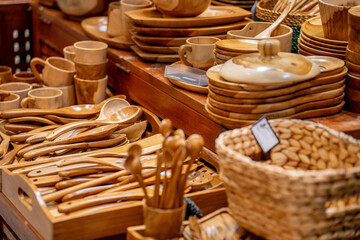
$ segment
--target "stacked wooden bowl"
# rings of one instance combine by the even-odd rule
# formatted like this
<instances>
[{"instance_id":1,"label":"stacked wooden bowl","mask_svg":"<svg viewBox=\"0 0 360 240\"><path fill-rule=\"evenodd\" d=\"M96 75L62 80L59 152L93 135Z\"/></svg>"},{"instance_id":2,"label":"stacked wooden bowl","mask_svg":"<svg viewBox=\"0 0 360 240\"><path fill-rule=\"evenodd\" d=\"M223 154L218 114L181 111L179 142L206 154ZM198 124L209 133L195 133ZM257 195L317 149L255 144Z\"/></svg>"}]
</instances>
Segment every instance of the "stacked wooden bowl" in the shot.
<instances>
[{"instance_id":1,"label":"stacked wooden bowl","mask_svg":"<svg viewBox=\"0 0 360 240\"><path fill-rule=\"evenodd\" d=\"M300 54L307 56L317 56L315 55L335 57L345 60L345 55L346 47L348 43L347 41L343 41L326 38L324 35L322 24L320 16L309 19L302 24L300 36L298 40L298 50Z\"/></svg>"},{"instance_id":2,"label":"stacked wooden bowl","mask_svg":"<svg viewBox=\"0 0 360 240\"><path fill-rule=\"evenodd\" d=\"M164 16L154 8L136 10L125 13L135 24L132 38L136 45L132 46L132 50L140 57L146 60L160 62L174 62L179 60L178 54L178 50L181 45L185 44L188 37L199 36L212 36L225 39L227 31L235 29L241 29L251 20L247 18L252 14L250 12L235 6L210 6L205 12L195 17L176 18Z\"/></svg>"},{"instance_id":3,"label":"stacked wooden bowl","mask_svg":"<svg viewBox=\"0 0 360 240\"><path fill-rule=\"evenodd\" d=\"M334 58L328 59L319 57L311 61L320 64L320 73L316 76L302 81L292 82L286 82L270 84L254 84L242 82L235 82L225 78L222 69L225 64L212 67L207 72L209 83L209 92L206 107L207 112L214 121L228 128L235 128L245 126L253 123L264 115L269 119L274 118L307 118L338 113L342 108L344 104L343 100L345 87L345 79L347 72L344 61ZM234 62L235 59L229 60Z\"/></svg>"},{"instance_id":4,"label":"stacked wooden bowl","mask_svg":"<svg viewBox=\"0 0 360 240\"><path fill-rule=\"evenodd\" d=\"M234 57L244 54L257 52L257 46L258 42L257 40L241 39L225 39L220 41L216 42L216 47L214 51L215 56L217 65L218 64L222 64L226 62L228 60Z\"/></svg>"},{"instance_id":5,"label":"stacked wooden bowl","mask_svg":"<svg viewBox=\"0 0 360 240\"><path fill-rule=\"evenodd\" d=\"M214 5L226 6L230 6L231 5L240 7L246 9L250 10L254 4L255 2L255 0L213 0L210 2Z\"/></svg>"},{"instance_id":6,"label":"stacked wooden bowl","mask_svg":"<svg viewBox=\"0 0 360 240\"><path fill-rule=\"evenodd\" d=\"M360 112L360 28L359 24L360 20L360 6L351 8L348 12L349 34L349 43L346 49L346 58L347 62L346 64L349 70L347 78L346 99L346 107L351 111Z\"/></svg>"}]
</instances>

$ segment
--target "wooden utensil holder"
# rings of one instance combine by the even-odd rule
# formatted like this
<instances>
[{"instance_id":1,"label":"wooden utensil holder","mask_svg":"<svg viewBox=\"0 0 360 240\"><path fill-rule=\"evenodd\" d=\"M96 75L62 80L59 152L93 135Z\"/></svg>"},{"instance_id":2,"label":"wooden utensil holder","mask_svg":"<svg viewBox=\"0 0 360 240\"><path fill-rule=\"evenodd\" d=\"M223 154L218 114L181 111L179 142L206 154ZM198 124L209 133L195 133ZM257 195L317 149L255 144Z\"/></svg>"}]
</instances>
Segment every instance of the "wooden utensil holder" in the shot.
<instances>
[{"instance_id":1,"label":"wooden utensil holder","mask_svg":"<svg viewBox=\"0 0 360 240\"><path fill-rule=\"evenodd\" d=\"M183 224L182 224L185 217L186 207L186 202L183 203L182 207L174 209L166 209L154 208L147 205L143 200L143 214L145 229L145 235L152 237L156 239L167 239L176 237L180 236Z\"/></svg>"}]
</instances>

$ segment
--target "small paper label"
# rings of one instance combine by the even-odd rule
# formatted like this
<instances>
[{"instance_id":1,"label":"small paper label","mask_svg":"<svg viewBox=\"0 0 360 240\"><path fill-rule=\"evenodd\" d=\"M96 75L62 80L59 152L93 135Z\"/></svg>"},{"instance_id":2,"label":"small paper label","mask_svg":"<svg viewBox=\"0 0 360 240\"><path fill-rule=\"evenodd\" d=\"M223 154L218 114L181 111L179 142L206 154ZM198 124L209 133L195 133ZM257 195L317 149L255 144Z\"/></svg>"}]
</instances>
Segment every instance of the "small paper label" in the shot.
<instances>
[{"instance_id":1,"label":"small paper label","mask_svg":"<svg viewBox=\"0 0 360 240\"><path fill-rule=\"evenodd\" d=\"M173 74L169 74L165 77L171 78L175 80L183 82L188 84L192 84L192 85L205 87L208 86L208 83L209 82L205 81L191 77L181 73L177 73Z\"/></svg>"},{"instance_id":2,"label":"small paper label","mask_svg":"<svg viewBox=\"0 0 360 240\"><path fill-rule=\"evenodd\" d=\"M266 117L262 117L262 118L252 125L251 130L256 140L265 154L266 154L280 142L276 134L268 122Z\"/></svg>"}]
</instances>

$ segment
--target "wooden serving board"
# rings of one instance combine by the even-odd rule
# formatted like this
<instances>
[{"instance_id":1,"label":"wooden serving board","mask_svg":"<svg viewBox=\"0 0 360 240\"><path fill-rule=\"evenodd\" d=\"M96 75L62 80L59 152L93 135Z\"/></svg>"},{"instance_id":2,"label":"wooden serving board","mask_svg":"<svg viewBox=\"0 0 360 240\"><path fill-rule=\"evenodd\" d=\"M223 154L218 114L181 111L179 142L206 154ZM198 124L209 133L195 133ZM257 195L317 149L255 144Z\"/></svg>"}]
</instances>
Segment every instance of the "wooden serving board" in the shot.
<instances>
[{"instance_id":1,"label":"wooden serving board","mask_svg":"<svg viewBox=\"0 0 360 240\"><path fill-rule=\"evenodd\" d=\"M178 54L167 54L155 53L147 52L135 45L134 45L130 47L139 57L145 60L155 62L174 62L179 61L179 57Z\"/></svg>"},{"instance_id":2,"label":"wooden serving board","mask_svg":"<svg viewBox=\"0 0 360 240\"><path fill-rule=\"evenodd\" d=\"M91 38L95 40L102 41L106 43L110 46L115 48L126 49L128 50L133 43L129 43L125 42L123 37L119 36L120 37L109 37L107 34L107 27L108 17L106 16L96 16L94 17L87 18L83 20L82 19L81 26L82 28L86 34L87 35Z\"/></svg>"},{"instance_id":3,"label":"wooden serving board","mask_svg":"<svg viewBox=\"0 0 360 240\"><path fill-rule=\"evenodd\" d=\"M247 23L252 22L252 20L246 17L244 20L232 23L221 25L202 27L177 28L161 27L163 28L155 27L146 27L138 25L134 26L135 31L143 35L151 36L174 37L181 37L204 36L211 35L226 34L230 30L238 30L243 28Z\"/></svg>"},{"instance_id":4,"label":"wooden serving board","mask_svg":"<svg viewBox=\"0 0 360 240\"><path fill-rule=\"evenodd\" d=\"M7 166L2 168L3 193L26 220L44 239L50 240L55 239L64 240L73 239L71 240L84 239L97 239L125 233L127 227L142 224L142 201L133 201L126 203L107 204L99 207L94 207L90 210L86 209L68 214L58 213L56 203L45 204L41 196L40 189L28 178L22 174L16 174L12 172L20 167L19 166ZM185 195L194 201L204 214L208 214L220 208L227 206L226 194L224 188L205 190ZM36 162L30 162L22 165L22 167L29 167Z\"/></svg>"},{"instance_id":5,"label":"wooden serving board","mask_svg":"<svg viewBox=\"0 0 360 240\"><path fill-rule=\"evenodd\" d=\"M232 112L225 111L217 108L211 105L209 99L207 102L207 109L212 113L214 113L220 116L238 120L257 120L263 116L266 115L268 119L289 117L293 115L302 113L302 112L314 109L318 109L333 106L340 104L343 100L344 94L334 98L300 104L290 108L282 110L264 113L252 114L247 114Z\"/></svg>"},{"instance_id":6,"label":"wooden serving board","mask_svg":"<svg viewBox=\"0 0 360 240\"><path fill-rule=\"evenodd\" d=\"M183 28L190 27L215 26L239 21L245 18L251 16L251 12L245 10L238 7L228 6L210 6L206 11L199 15L195 17L179 18L171 18L165 17L159 12L154 8L136 10L127 12L126 15L131 19L137 24L142 26L157 27L170 27L172 28L183 27Z\"/></svg>"},{"instance_id":7,"label":"wooden serving board","mask_svg":"<svg viewBox=\"0 0 360 240\"><path fill-rule=\"evenodd\" d=\"M178 47L186 43L186 39L189 37L167 37L149 36L145 36L138 33L134 30L131 31L131 32L134 37L140 41L144 43L146 43L150 45L165 46L176 46ZM226 34L222 34L220 35L211 35L212 37L216 37L221 39L226 38Z\"/></svg>"},{"instance_id":8,"label":"wooden serving board","mask_svg":"<svg viewBox=\"0 0 360 240\"><path fill-rule=\"evenodd\" d=\"M237 98L229 97L218 94L212 91L212 87L209 87L209 93L208 97L213 99L219 102L225 103L236 104L258 104L273 103L285 101L291 99L309 94L312 94L319 93L331 90L337 89L343 86L345 82L345 79L341 80L341 81L333 83L322 85L307 88L294 92L284 95L272 97L256 98L240 98L242 97ZM261 94L263 93L257 93L259 94L257 95ZM264 94L266 93L268 92L264 92Z\"/></svg>"},{"instance_id":9,"label":"wooden serving board","mask_svg":"<svg viewBox=\"0 0 360 240\"><path fill-rule=\"evenodd\" d=\"M222 110L231 112L244 113L265 113L277 111L290 108L300 104L316 101L324 100L333 98L338 97L344 94L345 86L344 84L342 87L337 89L324 92L306 95L291 99L286 101L274 103L266 104L235 104L223 103L215 100L211 98L208 98L209 103L213 106Z\"/></svg>"},{"instance_id":10,"label":"wooden serving board","mask_svg":"<svg viewBox=\"0 0 360 240\"><path fill-rule=\"evenodd\" d=\"M338 105L324 108L310 110L306 111L290 116L286 117L289 118L310 118L329 115L335 114L341 111L345 103L344 101L339 104ZM256 122L257 121L249 120L241 120L231 119L227 117L223 117L212 112L205 106L208 113L209 113L209 117L219 124L229 129L232 129L247 126L252 124Z\"/></svg>"}]
</instances>

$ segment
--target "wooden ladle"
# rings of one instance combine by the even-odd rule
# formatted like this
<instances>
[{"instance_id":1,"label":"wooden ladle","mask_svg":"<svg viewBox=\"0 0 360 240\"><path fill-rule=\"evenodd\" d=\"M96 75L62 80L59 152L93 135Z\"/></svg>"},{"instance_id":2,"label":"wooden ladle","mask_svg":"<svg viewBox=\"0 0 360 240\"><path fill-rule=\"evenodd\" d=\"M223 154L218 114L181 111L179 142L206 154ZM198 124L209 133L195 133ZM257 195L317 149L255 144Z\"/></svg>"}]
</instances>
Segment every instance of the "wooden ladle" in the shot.
<instances>
[{"instance_id":1,"label":"wooden ladle","mask_svg":"<svg viewBox=\"0 0 360 240\"><path fill-rule=\"evenodd\" d=\"M126 123L137 120L141 116L142 112L141 108L133 105L125 106L115 110L110 104L109 109L105 109L103 114L100 114L99 118L95 120L85 120L72 123L66 124L56 129L50 134L45 139L51 141L63 133L79 127L88 127L95 126L103 124L115 124Z\"/></svg>"},{"instance_id":2,"label":"wooden ladle","mask_svg":"<svg viewBox=\"0 0 360 240\"><path fill-rule=\"evenodd\" d=\"M270 38L271 34L281 23L287 16L291 10L294 6L296 2L296 0L289 0L285 8L282 13L277 20L266 29L254 37L255 38Z\"/></svg>"}]
</instances>

